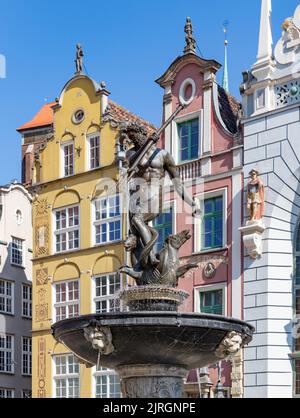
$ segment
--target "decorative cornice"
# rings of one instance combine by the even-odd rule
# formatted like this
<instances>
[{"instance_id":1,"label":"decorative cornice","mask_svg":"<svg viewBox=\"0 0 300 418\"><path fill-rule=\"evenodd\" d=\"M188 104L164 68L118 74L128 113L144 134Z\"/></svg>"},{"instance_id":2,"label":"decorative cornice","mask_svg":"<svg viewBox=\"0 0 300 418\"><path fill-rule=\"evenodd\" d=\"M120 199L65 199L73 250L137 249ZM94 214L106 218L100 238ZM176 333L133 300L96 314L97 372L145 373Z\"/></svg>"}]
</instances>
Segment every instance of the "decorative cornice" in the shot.
<instances>
[{"instance_id":1,"label":"decorative cornice","mask_svg":"<svg viewBox=\"0 0 300 418\"><path fill-rule=\"evenodd\" d=\"M204 73L208 71L215 73L221 68L221 64L214 60L206 60L192 53L189 53L183 56L180 56L173 62L162 76L156 80L157 84L164 88L173 84L176 79L177 73L184 67L189 64L196 64L200 68L200 72Z\"/></svg>"}]
</instances>

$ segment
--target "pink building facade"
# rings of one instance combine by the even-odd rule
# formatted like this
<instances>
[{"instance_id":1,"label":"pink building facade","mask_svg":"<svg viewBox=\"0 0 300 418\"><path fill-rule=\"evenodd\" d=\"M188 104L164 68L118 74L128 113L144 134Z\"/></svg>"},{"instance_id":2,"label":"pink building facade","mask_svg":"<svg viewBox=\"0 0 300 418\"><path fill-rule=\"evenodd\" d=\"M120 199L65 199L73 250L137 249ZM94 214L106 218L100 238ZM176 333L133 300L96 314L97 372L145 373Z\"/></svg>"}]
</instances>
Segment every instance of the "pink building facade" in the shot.
<instances>
[{"instance_id":1,"label":"pink building facade","mask_svg":"<svg viewBox=\"0 0 300 418\"><path fill-rule=\"evenodd\" d=\"M198 264L198 270L193 271L181 280L179 287L189 292L190 296L183 308L184 311L218 314L243 319L243 287L242 244L239 229L242 225L243 189L243 152L242 135L237 121L240 107L238 102L216 83L216 75L221 66L217 61L201 59L193 52L188 52L177 58L156 82L164 89L163 108L163 122L171 116L181 103L186 106L167 129L161 139L161 147L169 151L176 162L180 174L191 194L198 199L202 207L203 219L192 218L190 209L181 203L181 200L173 190L165 195L165 213L154 224L160 232L160 246L168 234L190 229L193 238L182 248L181 255L183 263L187 261ZM240 356L231 364L227 362L223 364L222 381L230 396L239 397L243 395L242 360ZM187 383L187 392L192 394L193 382L195 397L197 390L197 372L192 372ZM211 368L210 378L215 386L218 380L216 368Z\"/></svg>"}]
</instances>

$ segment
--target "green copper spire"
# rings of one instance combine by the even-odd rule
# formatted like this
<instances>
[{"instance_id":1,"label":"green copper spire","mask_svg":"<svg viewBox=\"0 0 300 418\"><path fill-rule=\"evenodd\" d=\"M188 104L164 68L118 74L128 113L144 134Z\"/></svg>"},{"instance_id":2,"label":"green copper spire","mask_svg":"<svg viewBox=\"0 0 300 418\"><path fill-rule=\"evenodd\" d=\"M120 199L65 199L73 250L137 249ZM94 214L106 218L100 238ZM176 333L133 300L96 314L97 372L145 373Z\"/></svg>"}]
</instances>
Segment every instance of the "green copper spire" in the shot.
<instances>
[{"instance_id":1,"label":"green copper spire","mask_svg":"<svg viewBox=\"0 0 300 418\"><path fill-rule=\"evenodd\" d=\"M224 70L222 84L223 89L228 92L229 92L229 85L228 66L228 41L227 37L228 27L228 22L224 22L224 27L225 41L224 43L225 47L225 51Z\"/></svg>"}]
</instances>

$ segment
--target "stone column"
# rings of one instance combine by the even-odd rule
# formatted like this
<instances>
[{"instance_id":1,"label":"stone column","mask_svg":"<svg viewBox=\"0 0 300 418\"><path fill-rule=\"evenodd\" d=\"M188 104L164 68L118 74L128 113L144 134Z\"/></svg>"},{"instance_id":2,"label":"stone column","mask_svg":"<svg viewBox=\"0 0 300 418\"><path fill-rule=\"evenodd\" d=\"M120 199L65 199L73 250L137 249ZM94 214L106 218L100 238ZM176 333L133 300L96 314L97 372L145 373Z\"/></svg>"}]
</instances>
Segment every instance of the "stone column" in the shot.
<instances>
[{"instance_id":1,"label":"stone column","mask_svg":"<svg viewBox=\"0 0 300 418\"><path fill-rule=\"evenodd\" d=\"M128 366L120 366L117 370L121 380L121 390L124 398L139 398L143 399L152 398L170 399L178 398L182 398L184 387L184 379L188 372L186 369L180 366L160 365L132 365Z\"/></svg>"}]
</instances>

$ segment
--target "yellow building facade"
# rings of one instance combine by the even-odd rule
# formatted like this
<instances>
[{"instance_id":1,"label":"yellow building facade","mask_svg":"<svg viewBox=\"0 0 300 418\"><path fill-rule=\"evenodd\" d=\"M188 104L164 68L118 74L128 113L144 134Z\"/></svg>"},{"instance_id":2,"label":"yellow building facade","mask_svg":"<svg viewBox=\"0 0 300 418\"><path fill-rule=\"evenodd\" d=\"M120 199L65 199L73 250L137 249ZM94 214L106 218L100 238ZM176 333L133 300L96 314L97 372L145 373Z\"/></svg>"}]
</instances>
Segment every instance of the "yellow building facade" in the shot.
<instances>
[{"instance_id":1,"label":"yellow building facade","mask_svg":"<svg viewBox=\"0 0 300 418\"><path fill-rule=\"evenodd\" d=\"M67 83L52 109L53 113L52 133L35 149L31 188L34 196L33 209L33 308L32 358L33 362L32 393L34 398L73 397L120 397L118 378L113 372L88 368L82 364L63 346L56 343L51 333L51 324L66 318L98 312L118 310L117 292L124 283L116 272L125 261L123 242L126 235L126 217L121 211L122 200L111 181L118 182L120 173L117 158L119 125L123 122L138 121L151 130L151 125L109 100L104 84L99 85L83 74L78 74Z\"/></svg>"}]
</instances>

